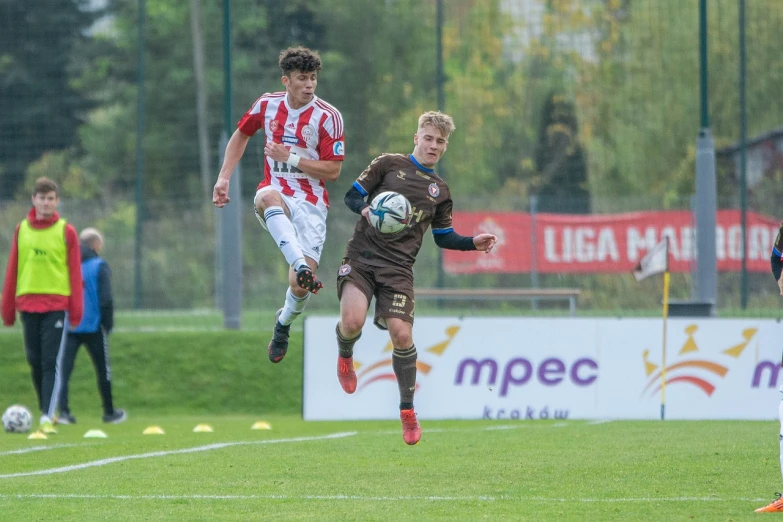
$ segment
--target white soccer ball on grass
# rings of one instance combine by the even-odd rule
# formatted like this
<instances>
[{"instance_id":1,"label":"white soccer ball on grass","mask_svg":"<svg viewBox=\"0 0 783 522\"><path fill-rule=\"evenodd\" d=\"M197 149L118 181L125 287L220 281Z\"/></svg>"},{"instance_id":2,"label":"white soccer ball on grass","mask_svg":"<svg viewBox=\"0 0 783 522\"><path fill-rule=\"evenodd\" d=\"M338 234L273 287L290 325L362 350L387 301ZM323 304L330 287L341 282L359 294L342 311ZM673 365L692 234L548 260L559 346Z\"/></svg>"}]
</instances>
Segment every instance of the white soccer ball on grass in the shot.
<instances>
[{"instance_id":1,"label":"white soccer ball on grass","mask_svg":"<svg viewBox=\"0 0 783 522\"><path fill-rule=\"evenodd\" d=\"M2 416L2 425L5 432L10 433L25 433L29 431L31 427L33 418L31 412L25 407L19 404L10 406L6 409Z\"/></svg>"}]
</instances>

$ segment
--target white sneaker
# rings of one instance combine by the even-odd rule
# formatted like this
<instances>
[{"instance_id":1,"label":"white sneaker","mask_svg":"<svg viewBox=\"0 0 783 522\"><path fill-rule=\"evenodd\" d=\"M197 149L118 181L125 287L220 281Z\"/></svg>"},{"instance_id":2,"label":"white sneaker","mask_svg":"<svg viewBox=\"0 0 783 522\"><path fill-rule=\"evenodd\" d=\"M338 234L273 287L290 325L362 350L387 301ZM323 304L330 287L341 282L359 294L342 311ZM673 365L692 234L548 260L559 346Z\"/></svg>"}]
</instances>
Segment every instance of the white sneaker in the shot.
<instances>
[{"instance_id":1,"label":"white sneaker","mask_svg":"<svg viewBox=\"0 0 783 522\"><path fill-rule=\"evenodd\" d=\"M46 434L50 434L57 433L54 427L52 420L46 415L42 415L40 419L40 431Z\"/></svg>"}]
</instances>

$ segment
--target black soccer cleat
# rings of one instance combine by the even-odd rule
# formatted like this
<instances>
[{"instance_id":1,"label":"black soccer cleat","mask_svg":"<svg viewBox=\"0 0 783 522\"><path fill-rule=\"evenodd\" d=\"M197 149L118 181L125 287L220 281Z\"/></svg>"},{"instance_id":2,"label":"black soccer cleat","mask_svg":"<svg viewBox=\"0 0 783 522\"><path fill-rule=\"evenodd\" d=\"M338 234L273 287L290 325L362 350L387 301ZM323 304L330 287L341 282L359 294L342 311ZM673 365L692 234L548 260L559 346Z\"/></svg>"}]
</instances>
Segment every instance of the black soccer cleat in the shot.
<instances>
[{"instance_id":1,"label":"black soccer cleat","mask_svg":"<svg viewBox=\"0 0 783 522\"><path fill-rule=\"evenodd\" d=\"M124 422L127 418L127 413L122 409L116 409L110 414L103 415L102 420L104 423L117 424Z\"/></svg>"},{"instance_id":2,"label":"black soccer cleat","mask_svg":"<svg viewBox=\"0 0 783 522\"><path fill-rule=\"evenodd\" d=\"M319 280L308 266L301 266L296 273L296 281L298 286L309 291L314 294L317 294L320 289L323 288L323 283Z\"/></svg>"},{"instance_id":3,"label":"black soccer cleat","mask_svg":"<svg viewBox=\"0 0 783 522\"><path fill-rule=\"evenodd\" d=\"M71 412L66 411L62 411L56 419L55 424L60 424L67 425L76 424L76 418L69 413Z\"/></svg>"},{"instance_id":4,"label":"black soccer cleat","mask_svg":"<svg viewBox=\"0 0 783 522\"><path fill-rule=\"evenodd\" d=\"M290 325L282 325L278 320L282 310L281 308L276 314L275 319L275 325L272 339L268 346L268 352L269 360L273 363L278 363L284 358L287 352L290 328Z\"/></svg>"}]
</instances>

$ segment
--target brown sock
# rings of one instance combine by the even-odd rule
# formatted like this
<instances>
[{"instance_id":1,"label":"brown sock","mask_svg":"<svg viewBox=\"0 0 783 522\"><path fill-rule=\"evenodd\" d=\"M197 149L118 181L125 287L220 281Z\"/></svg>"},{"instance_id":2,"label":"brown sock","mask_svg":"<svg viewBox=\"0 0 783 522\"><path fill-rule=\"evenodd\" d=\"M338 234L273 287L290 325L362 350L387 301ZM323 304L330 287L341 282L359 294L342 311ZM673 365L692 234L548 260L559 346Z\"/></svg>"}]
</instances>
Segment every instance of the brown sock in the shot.
<instances>
[{"instance_id":1,"label":"brown sock","mask_svg":"<svg viewBox=\"0 0 783 522\"><path fill-rule=\"evenodd\" d=\"M348 339L344 338L340 331L339 324L336 327L336 333L339 351L339 356L344 358L348 358L352 357L354 344L356 343L361 336L361 333L352 339Z\"/></svg>"},{"instance_id":2,"label":"brown sock","mask_svg":"<svg viewBox=\"0 0 783 522\"><path fill-rule=\"evenodd\" d=\"M415 389L417 371L416 369L417 353L415 345L407 349L400 349L394 348L392 357L393 369L397 379L400 396L401 409L408 409L412 408L413 400Z\"/></svg>"}]
</instances>

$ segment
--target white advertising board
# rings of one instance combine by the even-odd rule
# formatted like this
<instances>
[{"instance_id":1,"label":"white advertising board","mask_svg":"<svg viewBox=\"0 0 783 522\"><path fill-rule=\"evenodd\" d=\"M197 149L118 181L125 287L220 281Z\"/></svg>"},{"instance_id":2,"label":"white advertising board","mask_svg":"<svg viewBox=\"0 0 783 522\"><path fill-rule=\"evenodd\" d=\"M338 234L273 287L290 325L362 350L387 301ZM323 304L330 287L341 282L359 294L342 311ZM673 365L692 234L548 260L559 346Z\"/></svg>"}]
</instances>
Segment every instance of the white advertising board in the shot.
<instances>
[{"instance_id":1,"label":"white advertising board","mask_svg":"<svg viewBox=\"0 0 783 522\"><path fill-rule=\"evenodd\" d=\"M660 419L663 394L666 419L776 419L780 394L783 324L767 319L672 318L667 319L666 364L663 372L663 319L519 318L417 318L414 327L418 373L414 407L422 419ZM344 394L336 377L337 349L334 330L339 318L308 316L304 325L304 419L309 420L397 419L399 398L388 333L377 329L369 318L353 353L359 383L355 394Z\"/></svg>"}]
</instances>

